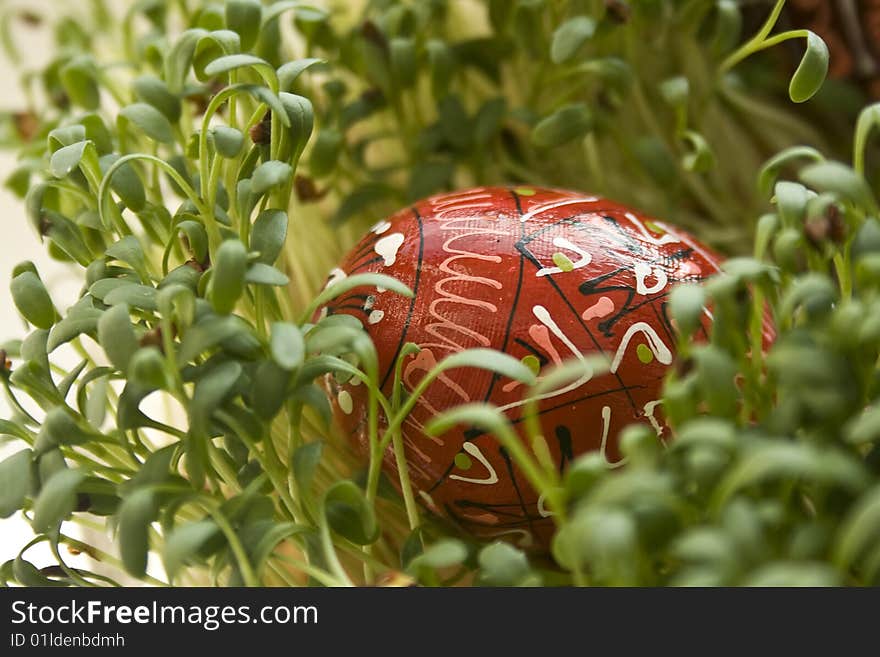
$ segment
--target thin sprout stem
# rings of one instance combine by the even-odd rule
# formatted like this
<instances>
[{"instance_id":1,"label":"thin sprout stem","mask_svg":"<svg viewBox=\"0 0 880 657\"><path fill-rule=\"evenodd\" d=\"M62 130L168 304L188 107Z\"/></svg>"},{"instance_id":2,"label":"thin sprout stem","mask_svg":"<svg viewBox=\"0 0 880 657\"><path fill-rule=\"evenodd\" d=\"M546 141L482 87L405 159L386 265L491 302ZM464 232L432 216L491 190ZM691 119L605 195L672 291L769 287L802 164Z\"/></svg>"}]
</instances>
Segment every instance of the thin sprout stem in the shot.
<instances>
[{"instance_id":1,"label":"thin sprout stem","mask_svg":"<svg viewBox=\"0 0 880 657\"><path fill-rule=\"evenodd\" d=\"M62 542L88 555L100 563L107 563L122 570L123 565L121 560L113 555L90 544L84 542L71 536L63 534L59 534L59 542ZM141 578L144 582L156 586L167 587L171 585L148 574ZM81 522L77 524L86 524Z\"/></svg>"},{"instance_id":2,"label":"thin sprout stem","mask_svg":"<svg viewBox=\"0 0 880 657\"><path fill-rule=\"evenodd\" d=\"M251 565L247 554L237 534L224 515L210 504L205 504L205 509L211 516L226 538L235 557L241 574L246 586L253 587L258 587L260 583Z\"/></svg>"},{"instance_id":3,"label":"thin sprout stem","mask_svg":"<svg viewBox=\"0 0 880 657\"><path fill-rule=\"evenodd\" d=\"M744 44L725 59L720 66L719 70L722 74L727 72L750 55L760 50L764 47L765 40L776 24L785 4L785 0L777 0L776 4L760 30L755 36Z\"/></svg>"},{"instance_id":4,"label":"thin sprout stem","mask_svg":"<svg viewBox=\"0 0 880 657\"><path fill-rule=\"evenodd\" d=\"M336 577L342 586L352 586L354 585L341 563L335 549L326 519L322 517L319 523L319 529L321 542L324 554L328 562L331 571Z\"/></svg>"}]
</instances>

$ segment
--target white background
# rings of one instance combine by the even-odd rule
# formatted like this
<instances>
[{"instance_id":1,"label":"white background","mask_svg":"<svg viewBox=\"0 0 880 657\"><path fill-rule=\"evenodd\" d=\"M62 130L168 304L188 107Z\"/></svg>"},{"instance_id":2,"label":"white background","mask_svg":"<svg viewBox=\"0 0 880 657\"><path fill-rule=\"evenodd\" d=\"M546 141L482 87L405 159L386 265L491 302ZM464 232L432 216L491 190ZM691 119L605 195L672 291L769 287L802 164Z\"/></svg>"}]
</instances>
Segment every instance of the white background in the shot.
<instances>
[{"instance_id":1,"label":"white background","mask_svg":"<svg viewBox=\"0 0 880 657\"><path fill-rule=\"evenodd\" d=\"M11 270L19 262L30 260L36 264L58 308L63 310L72 305L82 284L81 270L55 261L48 257L44 248L26 218L22 202L3 186L0 190L0 301L0 342L25 336L25 327L12 302L9 286ZM16 42L27 58L22 64L26 69L38 69L47 62L51 54L51 42L47 29L27 27L16 22L13 33ZM33 534L26 520L17 515L7 519L0 519L0 563L15 557ZM25 98L19 86L20 71L11 64L4 53L0 52L0 111L18 111L25 107ZM51 14L54 2L32 0L26 3L3 3L0 10L6 11L12 6L25 6L30 10L45 16ZM39 566L54 562L47 547L42 544L27 552L28 559ZM0 180L5 180L16 164L16 153L0 150ZM22 443L0 444L0 459L22 448ZM4 394L0 394L0 417L9 417L9 408Z\"/></svg>"}]
</instances>

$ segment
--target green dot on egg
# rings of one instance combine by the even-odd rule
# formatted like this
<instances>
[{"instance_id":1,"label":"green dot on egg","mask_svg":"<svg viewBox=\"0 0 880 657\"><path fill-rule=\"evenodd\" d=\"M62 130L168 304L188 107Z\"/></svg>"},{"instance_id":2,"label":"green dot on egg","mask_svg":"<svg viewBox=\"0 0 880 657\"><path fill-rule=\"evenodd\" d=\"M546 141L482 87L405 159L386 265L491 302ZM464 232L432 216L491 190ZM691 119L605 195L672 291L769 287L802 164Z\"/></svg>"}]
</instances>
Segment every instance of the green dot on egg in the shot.
<instances>
[{"instance_id":1,"label":"green dot on egg","mask_svg":"<svg viewBox=\"0 0 880 657\"><path fill-rule=\"evenodd\" d=\"M468 455L464 453L457 453L454 459L454 462L456 467L462 470L469 470L472 465L472 461Z\"/></svg>"},{"instance_id":2,"label":"green dot on egg","mask_svg":"<svg viewBox=\"0 0 880 657\"><path fill-rule=\"evenodd\" d=\"M538 358L532 354L528 354L521 359L521 362L532 371L533 374L537 375L540 370L540 362Z\"/></svg>"},{"instance_id":3,"label":"green dot on egg","mask_svg":"<svg viewBox=\"0 0 880 657\"><path fill-rule=\"evenodd\" d=\"M656 233L664 234L666 231L661 227L652 221L645 221L644 224L647 228Z\"/></svg>"},{"instance_id":4,"label":"green dot on egg","mask_svg":"<svg viewBox=\"0 0 880 657\"><path fill-rule=\"evenodd\" d=\"M552 259L555 265L564 272L569 272L574 269L574 265L572 261L564 254L559 252L553 254Z\"/></svg>"},{"instance_id":5,"label":"green dot on egg","mask_svg":"<svg viewBox=\"0 0 880 657\"><path fill-rule=\"evenodd\" d=\"M653 361L654 357L652 352L648 346L644 344L639 344L636 350L638 358L642 363L647 364Z\"/></svg>"},{"instance_id":6,"label":"green dot on egg","mask_svg":"<svg viewBox=\"0 0 880 657\"><path fill-rule=\"evenodd\" d=\"M519 187L514 189L515 193L522 196L531 196L535 194L535 190L530 188L524 187Z\"/></svg>"}]
</instances>

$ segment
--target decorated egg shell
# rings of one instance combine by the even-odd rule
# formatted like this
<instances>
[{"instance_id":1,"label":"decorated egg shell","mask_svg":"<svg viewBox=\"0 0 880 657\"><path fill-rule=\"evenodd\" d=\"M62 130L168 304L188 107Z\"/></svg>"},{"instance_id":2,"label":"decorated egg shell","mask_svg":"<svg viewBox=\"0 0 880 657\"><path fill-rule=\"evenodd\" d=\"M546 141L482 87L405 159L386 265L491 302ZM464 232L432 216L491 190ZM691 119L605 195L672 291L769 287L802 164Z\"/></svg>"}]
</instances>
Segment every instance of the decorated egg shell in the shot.
<instances>
[{"instance_id":1,"label":"decorated egg shell","mask_svg":"<svg viewBox=\"0 0 880 657\"><path fill-rule=\"evenodd\" d=\"M356 273L378 272L395 277L414 291L413 299L376 288L356 288L337 298L321 312L351 314L361 320L377 347L382 391L389 396L395 362L407 341L419 345L421 351L404 359L402 381L408 391L441 359L467 348L495 348L524 361L540 374L551 365L601 352L610 360L610 373L583 378L545 397L539 404L540 421L553 458L562 470L579 454L598 449L611 465L621 462L616 437L621 428L634 422L648 423L663 440L666 433L659 404L663 376L672 359L675 340L666 305L667 295L675 282L700 280L717 272L720 258L689 234L606 199L554 188L476 188L427 198L376 224L331 275L331 281ZM455 368L444 373L428 387L403 426L403 442L413 489L423 504L477 536L510 538L523 546L547 544L554 528L546 507L494 436L461 426L435 438L424 434L424 425L442 411L467 402L490 402L501 408L518 430L522 427L524 385L476 368ZM327 379L337 421L363 454L367 454L365 386ZM393 483L400 481L391 447L382 464Z\"/></svg>"}]
</instances>

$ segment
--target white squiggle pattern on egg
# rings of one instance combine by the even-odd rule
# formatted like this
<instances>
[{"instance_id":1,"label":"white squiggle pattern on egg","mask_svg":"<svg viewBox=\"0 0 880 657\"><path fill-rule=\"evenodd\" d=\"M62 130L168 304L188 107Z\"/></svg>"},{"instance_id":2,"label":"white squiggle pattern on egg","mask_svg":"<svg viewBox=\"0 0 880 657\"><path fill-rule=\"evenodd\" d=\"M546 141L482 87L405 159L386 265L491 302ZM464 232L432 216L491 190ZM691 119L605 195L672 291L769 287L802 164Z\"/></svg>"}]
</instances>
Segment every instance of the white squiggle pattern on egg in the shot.
<instances>
[{"instance_id":1,"label":"white squiggle pattern on egg","mask_svg":"<svg viewBox=\"0 0 880 657\"><path fill-rule=\"evenodd\" d=\"M546 509L545 504L545 496L542 492L537 501L537 511L541 517L551 517L556 514Z\"/></svg>"},{"instance_id":2,"label":"white squiggle pattern on egg","mask_svg":"<svg viewBox=\"0 0 880 657\"><path fill-rule=\"evenodd\" d=\"M583 203L589 203L597 201L598 197L589 196L585 196L547 203L538 205L522 215L519 220L523 223L545 211L569 205L575 205Z\"/></svg>"},{"instance_id":3,"label":"white squiggle pattern on egg","mask_svg":"<svg viewBox=\"0 0 880 657\"><path fill-rule=\"evenodd\" d=\"M450 479L454 479L468 483L484 485L491 485L497 483L499 479L495 470L487 459L475 444L469 441L465 441L462 446L465 451L479 461L489 472L489 476L485 478L481 479L465 477L455 474L450 474Z\"/></svg>"},{"instance_id":4,"label":"white squiggle pattern on egg","mask_svg":"<svg viewBox=\"0 0 880 657\"><path fill-rule=\"evenodd\" d=\"M419 489L418 493L427 506L436 512L438 508L435 502L430 494Z\"/></svg>"},{"instance_id":5,"label":"white squiggle pattern on egg","mask_svg":"<svg viewBox=\"0 0 880 657\"><path fill-rule=\"evenodd\" d=\"M648 345L657 360L664 365L669 365L672 361L672 356L671 352L658 335L654 328L645 322L636 322L628 328L622 339L611 365L610 373L615 373L620 365L628 345L633 336L638 332L644 333L648 341Z\"/></svg>"},{"instance_id":6,"label":"white squiggle pattern on egg","mask_svg":"<svg viewBox=\"0 0 880 657\"><path fill-rule=\"evenodd\" d=\"M532 307L533 315L545 326L571 351L572 355L584 364L585 371L583 375L566 386L539 395L536 399L541 400L563 395L579 387L593 378L593 370L582 353L554 320L547 309L539 304ZM521 400L498 407L502 412L524 405L527 400Z\"/></svg>"},{"instance_id":7,"label":"white squiggle pattern on egg","mask_svg":"<svg viewBox=\"0 0 880 657\"><path fill-rule=\"evenodd\" d=\"M339 281L344 279L348 276L345 271L339 268L334 268L330 273L326 284L325 285L325 289L330 286Z\"/></svg>"},{"instance_id":8,"label":"white squiggle pattern on egg","mask_svg":"<svg viewBox=\"0 0 880 657\"><path fill-rule=\"evenodd\" d=\"M391 226L390 222L386 221L387 220L383 220L376 223L370 230L375 234L381 234L387 231Z\"/></svg>"},{"instance_id":9,"label":"white squiggle pattern on egg","mask_svg":"<svg viewBox=\"0 0 880 657\"><path fill-rule=\"evenodd\" d=\"M648 419L658 436L662 435L664 429L659 423L654 414L656 407L662 404L662 400L654 400L647 402L644 406L644 411L645 415Z\"/></svg>"},{"instance_id":10,"label":"white squiggle pattern on egg","mask_svg":"<svg viewBox=\"0 0 880 657\"><path fill-rule=\"evenodd\" d=\"M622 466L626 460L625 458L615 462L610 462L607 457L606 451L610 425L611 415L611 408L607 405L602 408L601 413L603 424L600 452L602 458L609 467L614 468Z\"/></svg>"},{"instance_id":11,"label":"white squiggle pattern on egg","mask_svg":"<svg viewBox=\"0 0 880 657\"><path fill-rule=\"evenodd\" d=\"M572 262L572 270L578 269L588 265L592 260L591 255L579 246L562 236L558 236L553 239L553 245L558 248L569 250L578 254L579 260ZM537 271L535 275L537 277L561 273L565 273L565 270L555 266L550 267L545 267Z\"/></svg>"},{"instance_id":12,"label":"white squiggle pattern on egg","mask_svg":"<svg viewBox=\"0 0 880 657\"><path fill-rule=\"evenodd\" d=\"M686 234L681 234L678 240L684 243L696 253L700 255L716 267L721 266L716 256L710 253L697 242ZM656 224L668 232L668 234L674 234L673 228L662 222L657 221Z\"/></svg>"},{"instance_id":13,"label":"white squiggle pattern on egg","mask_svg":"<svg viewBox=\"0 0 880 657\"><path fill-rule=\"evenodd\" d=\"M666 272L660 267L652 267L648 264L643 262L635 263L636 290L639 295L648 295L658 293L666 287L668 280ZM650 287L645 284L645 279L652 274L656 280L656 283Z\"/></svg>"},{"instance_id":14,"label":"white squiggle pattern on egg","mask_svg":"<svg viewBox=\"0 0 880 657\"><path fill-rule=\"evenodd\" d=\"M680 238L674 234L669 232L658 238L650 234L640 219L635 215L627 211L624 215L640 234L643 239L652 244L659 246L672 243L677 243L682 242ZM658 225L665 230L665 226L658 224Z\"/></svg>"},{"instance_id":15,"label":"white squiggle pattern on egg","mask_svg":"<svg viewBox=\"0 0 880 657\"><path fill-rule=\"evenodd\" d=\"M428 315L434 320L426 324L424 331L435 339L420 346L435 348L454 353L472 346L489 346L491 342L483 327L489 325L492 320L482 312L471 328L462 324L461 305L494 314L498 308L489 301L476 298L476 285L485 286L499 290L504 286L499 280L485 276L475 276L462 272L462 268L467 271L468 267L452 267L460 260L471 266L473 261L501 263L500 256L481 253L468 247L473 238L488 235L505 236L507 231L496 228L476 225L471 216L462 216L461 211L466 210L476 213L484 213L492 208L491 196L479 189L443 200L431 202L433 212L440 224L440 230L453 234L443 243L442 248L447 257L439 265L438 270L446 275L435 283L434 288L437 296L428 306Z\"/></svg>"},{"instance_id":16,"label":"white squiggle pattern on egg","mask_svg":"<svg viewBox=\"0 0 880 657\"><path fill-rule=\"evenodd\" d=\"M508 529L487 534L487 538L509 537L516 536L520 537L514 541L517 546L524 548L531 547L534 543L534 538L530 532L524 529Z\"/></svg>"},{"instance_id":17,"label":"white squiggle pattern on egg","mask_svg":"<svg viewBox=\"0 0 880 657\"><path fill-rule=\"evenodd\" d=\"M378 240L374 246L374 251L383 258L385 267L393 265L396 261L398 252L404 241L404 237L403 233L393 233Z\"/></svg>"}]
</instances>

